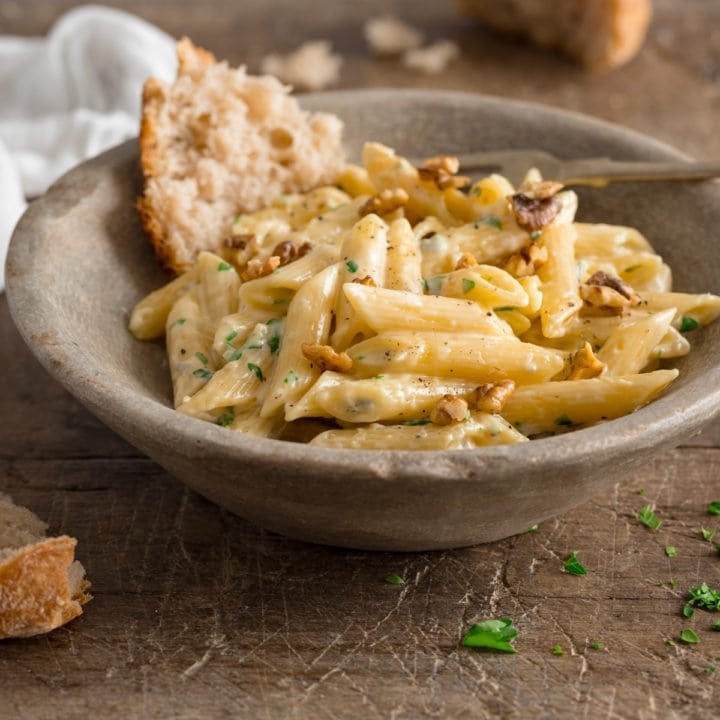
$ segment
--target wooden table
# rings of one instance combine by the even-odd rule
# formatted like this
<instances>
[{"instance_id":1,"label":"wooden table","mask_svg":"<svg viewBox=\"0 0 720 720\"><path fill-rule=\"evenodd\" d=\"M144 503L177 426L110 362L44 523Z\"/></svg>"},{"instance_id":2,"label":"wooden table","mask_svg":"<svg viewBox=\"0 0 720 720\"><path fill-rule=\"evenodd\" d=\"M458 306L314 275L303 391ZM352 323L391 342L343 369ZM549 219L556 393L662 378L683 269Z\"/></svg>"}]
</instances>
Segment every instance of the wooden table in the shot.
<instances>
[{"instance_id":1,"label":"wooden table","mask_svg":"<svg viewBox=\"0 0 720 720\"><path fill-rule=\"evenodd\" d=\"M51 531L76 534L95 597L82 618L48 636L0 644L0 717L5 718L375 718L716 718L720 672L720 634L708 630L717 617L702 611L687 621L680 614L686 590L704 580L720 586L720 560L712 545L700 538L700 526L720 529L720 518L706 514L707 503L720 498L720 423L715 423L690 446L664 453L633 480L533 532L490 545L450 552L406 554L351 552L302 544L257 529L193 494L91 417L38 366L13 329L5 299L0 297L0 486L49 521ZM306 38L329 37L346 58L343 86L405 85L452 88L536 99L595 114L644 130L699 155L719 157L720 4L707 0L658 0L656 21L643 54L627 68L608 75L588 76L563 60L484 33L453 15L447 3L383 2L205 1L129 0L112 4L135 11L177 35L187 33L232 62L247 61L253 69L266 51L291 48ZM369 59L361 37L361 21L394 5L396 13L426 28L429 37L448 36L461 43L464 57L439 79L410 75L393 62ZM71 1L0 0L0 32L43 33ZM485 654L461 647L459 640L474 621L510 616L520 630L516 655ZM634 513L647 502L655 505L664 525L655 533L641 526ZM589 575L579 578L561 572L562 560L577 549ZM694 646L673 643L683 627L694 627L702 641ZM400 573L408 583L399 587L383 582L388 573ZM677 547L677 557L665 557L666 545Z\"/></svg>"}]
</instances>

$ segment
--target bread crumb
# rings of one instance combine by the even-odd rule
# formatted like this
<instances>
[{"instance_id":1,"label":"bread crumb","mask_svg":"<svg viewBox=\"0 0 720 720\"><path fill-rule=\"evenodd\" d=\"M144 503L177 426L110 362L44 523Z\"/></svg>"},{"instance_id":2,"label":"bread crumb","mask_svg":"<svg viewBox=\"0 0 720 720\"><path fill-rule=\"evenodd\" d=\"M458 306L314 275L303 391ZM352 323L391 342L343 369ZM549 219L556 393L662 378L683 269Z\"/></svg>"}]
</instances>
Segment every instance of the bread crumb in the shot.
<instances>
[{"instance_id":1,"label":"bread crumb","mask_svg":"<svg viewBox=\"0 0 720 720\"><path fill-rule=\"evenodd\" d=\"M409 49L403 56L403 63L405 67L411 70L430 75L436 75L442 73L450 62L455 59L460 55L460 48L456 43L446 40L439 40L433 44L423 48Z\"/></svg>"},{"instance_id":2,"label":"bread crumb","mask_svg":"<svg viewBox=\"0 0 720 720\"><path fill-rule=\"evenodd\" d=\"M399 55L409 50L417 48L422 44L423 36L420 31L403 21L389 15L369 19L364 26L364 34L371 51L377 55Z\"/></svg>"},{"instance_id":3,"label":"bread crumb","mask_svg":"<svg viewBox=\"0 0 720 720\"><path fill-rule=\"evenodd\" d=\"M286 55L270 54L263 58L261 65L262 72L276 77L283 82L291 85L295 88L314 91L321 90L339 81L340 69L343 61L341 56L332 53L332 46L328 41L318 40L304 43L294 51Z\"/></svg>"}]
</instances>

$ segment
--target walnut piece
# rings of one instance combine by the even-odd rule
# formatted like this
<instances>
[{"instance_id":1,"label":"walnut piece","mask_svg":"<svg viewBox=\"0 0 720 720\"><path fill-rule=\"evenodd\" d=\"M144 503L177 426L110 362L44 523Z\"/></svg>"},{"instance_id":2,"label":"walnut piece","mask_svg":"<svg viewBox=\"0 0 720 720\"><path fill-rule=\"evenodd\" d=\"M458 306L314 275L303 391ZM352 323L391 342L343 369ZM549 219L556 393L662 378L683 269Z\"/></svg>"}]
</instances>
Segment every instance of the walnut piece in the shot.
<instances>
[{"instance_id":1,"label":"walnut piece","mask_svg":"<svg viewBox=\"0 0 720 720\"><path fill-rule=\"evenodd\" d=\"M507 259L504 265L505 270L515 277L523 277L535 274L539 268L547 262L548 258L548 252L546 247L533 243L522 248L519 252L512 255Z\"/></svg>"},{"instance_id":2,"label":"walnut piece","mask_svg":"<svg viewBox=\"0 0 720 720\"><path fill-rule=\"evenodd\" d=\"M557 194L564 186L561 182L549 180L537 182L523 182L518 189L518 192L531 199L540 200L551 198Z\"/></svg>"},{"instance_id":3,"label":"walnut piece","mask_svg":"<svg viewBox=\"0 0 720 720\"><path fill-rule=\"evenodd\" d=\"M455 269L458 270L467 269L475 267L478 265L478 261L472 253L466 252L461 255L456 264Z\"/></svg>"},{"instance_id":4,"label":"walnut piece","mask_svg":"<svg viewBox=\"0 0 720 720\"><path fill-rule=\"evenodd\" d=\"M353 363L352 359L346 352L338 353L331 346L314 343L303 343L301 349L304 356L306 358L322 371L329 370L339 372L348 372L352 369Z\"/></svg>"},{"instance_id":5,"label":"walnut piece","mask_svg":"<svg viewBox=\"0 0 720 720\"><path fill-rule=\"evenodd\" d=\"M434 406L430 414L430 418L431 422L437 425L447 425L465 420L468 412L468 404L465 400L458 396L453 394L447 394Z\"/></svg>"},{"instance_id":6,"label":"walnut piece","mask_svg":"<svg viewBox=\"0 0 720 720\"><path fill-rule=\"evenodd\" d=\"M255 259L249 261L246 269L241 275L242 281L248 281L260 278L268 275L275 271L280 266L281 262L280 257L273 255L265 260Z\"/></svg>"},{"instance_id":7,"label":"walnut piece","mask_svg":"<svg viewBox=\"0 0 720 720\"><path fill-rule=\"evenodd\" d=\"M486 383L479 386L475 389L470 399L470 403L472 407L480 411L488 413L497 414L501 412L505 404L514 391L515 387L514 381L508 379L495 383Z\"/></svg>"},{"instance_id":8,"label":"walnut piece","mask_svg":"<svg viewBox=\"0 0 720 720\"><path fill-rule=\"evenodd\" d=\"M234 233L224 239L220 253L224 259L234 264L239 267L246 265L251 258L257 253L258 247L256 236L252 233Z\"/></svg>"},{"instance_id":9,"label":"walnut piece","mask_svg":"<svg viewBox=\"0 0 720 720\"><path fill-rule=\"evenodd\" d=\"M620 311L640 303L641 299L632 287L616 276L610 275L602 271L597 271L579 288L580 295L587 304L593 307L601 307Z\"/></svg>"},{"instance_id":10,"label":"walnut piece","mask_svg":"<svg viewBox=\"0 0 720 720\"><path fill-rule=\"evenodd\" d=\"M577 380L588 379L600 376L604 372L606 365L596 357L589 342L585 342L584 347L573 355L571 361L571 370L567 380Z\"/></svg>"},{"instance_id":11,"label":"walnut piece","mask_svg":"<svg viewBox=\"0 0 720 720\"><path fill-rule=\"evenodd\" d=\"M366 277L360 278L356 278L352 280L352 282L358 284L366 286L375 287L377 286L375 280L369 275L364 276Z\"/></svg>"},{"instance_id":12,"label":"walnut piece","mask_svg":"<svg viewBox=\"0 0 720 720\"><path fill-rule=\"evenodd\" d=\"M358 213L361 217L369 214L386 215L406 205L409 200L409 195L404 189L399 187L391 189L384 189L375 195L370 197L360 208Z\"/></svg>"},{"instance_id":13,"label":"walnut piece","mask_svg":"<svg viewBox=\"0 0 720 720\"><path fill-rule=\"evenodd\" d=\"M234 233L223 240L223 247L236 250L242 250L246 249L247 245L255 241L255 234L251 233Z\"/></svg>"},{"instance_id":14,"label":"walnut piece","mask_svg":"<svg viewBox=\"0 0 720 720\"><path fill-rule=\"evenodd\" d=\"M443 190L451 187L458 188L462 188L469 184L470 180L468 177L456 175L460 166L459 159L454 156L441 155L430 158L424 162L422 167L418 169L418 174L421 180L434 183L438 189Z\"/></svg>"},{"instance_id":15,"label":"walnut piece","mask_svg":"<svg viewBox=\"0 0 720 720\"><path fill-rule=\"evenodd\" d=\"M423 169L436 170L441 170L449 174L455 174L459 171L460 163L458 157L446 155L437 155L425 160L422 166Z\"/></svg>"},{"instance_id":16,"label":"walnut piece","mask_svg":"<svg viewBox=\"0 0 720 720\"><path fill-rule=\"evenodd\" d=\"M280 266L283 266L300 258L307 254L312 248L312 244L308 242L304 242L300 246L296 246L292 241L287 240L277 244L272 251L271 256L278 256L280 259Z\"/></svg>"},{"instance_id":17,"label":"walnut piece","mask_svg":"<svg viewBox=\"0 0 720 720\"><path fill-rule=\"evenodd\" d=\"M525 183L521 185L518 192L510 197L518 226L530 232L534 232L540 230L552 222L562 209L562 204L557 196L557 192L563 188L563 184L553 181L544 181L537 183Z\"/></svg>"}]
</instances>

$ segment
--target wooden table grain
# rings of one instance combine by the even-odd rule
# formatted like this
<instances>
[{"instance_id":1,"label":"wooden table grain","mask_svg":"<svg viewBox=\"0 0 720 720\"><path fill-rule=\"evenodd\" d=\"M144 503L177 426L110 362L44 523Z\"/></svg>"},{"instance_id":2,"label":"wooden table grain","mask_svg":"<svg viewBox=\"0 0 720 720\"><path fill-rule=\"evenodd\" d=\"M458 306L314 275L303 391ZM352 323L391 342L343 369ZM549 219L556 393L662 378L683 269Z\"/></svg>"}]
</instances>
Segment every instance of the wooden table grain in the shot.
<instances>
[{"instance_id":1,"label":"wooden table grain","mask_svg":"<svg viewBox=\"0 0 720 720\"><path fill-rule=\"evenodd\" d=\"M76 534L95 597L82 618L48 636L0 643L0 718L311 718L716 718L720 669L720 633L708 629L717 616L700 610L689 620L680 615L686 591L701 581L720 586L720 558L711 543L701 539L700 527L720 530L720 518L707 514L707 503L720 498L720 421L682 448L665 452L628 482L528 534L465 550L415 554L353 552L303 544L259 530L193 494L97 421L41 370L14 330L4 297L0 301L0 486L49 521L51 531ZM720 157L720 5L712 0L657 0L655 22L643 53L626 69L591 77L559 58L483 32L453 13L451 3L210 0L130 0L109 4L136 12L178 36L186 32L221 56L256 68L264 52L289 49L306 39L329 38L345 58L342 87L392 86L439 87L534 99L586 112L646 131L695 155ZM461 44L463 56L441 77L411 75L396 62L369 58L362 39L362 21L389 10L424 28L429 38L450 37ZM73 3L63 0L0 0L0 33L39 34ZM474 621L511 616L519 630L516 655L487 654L461 647L460 638ZM650 502L664 522L656 533L640 525L635 512ZM576 550L589 573L578 578L561 572L562 561ZM693 627L702 641L696 646L676 642L682 628ZM404 587L383 582L389 572L404 576ZM677 548L675 558L664 554L667 544ZM551 654L558 644L566 654Z\"/></svg>"}]
</instances>

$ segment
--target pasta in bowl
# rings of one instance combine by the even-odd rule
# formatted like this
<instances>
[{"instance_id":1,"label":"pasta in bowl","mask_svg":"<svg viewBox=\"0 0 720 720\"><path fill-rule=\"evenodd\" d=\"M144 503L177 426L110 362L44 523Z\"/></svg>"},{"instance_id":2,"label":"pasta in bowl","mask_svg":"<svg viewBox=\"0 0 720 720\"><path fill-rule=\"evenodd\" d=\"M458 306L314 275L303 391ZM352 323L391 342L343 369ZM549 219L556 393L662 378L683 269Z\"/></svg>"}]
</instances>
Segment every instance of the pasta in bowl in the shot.
<instances>
[{"instance_id":1,"label":"pasta in bowl","mask_svg":"<svg viewBox=\"0 0 720 720\"><path fill-rule=\"evenodd\" d=\"M457 158L437 155L418 168L383 144L370 142L363 147L362 165L349 165L335 185L274 199L269 208L238 217L222 249L202 253L189 271L140 301L130 317L130 330L141 340L165 335L177 411L242 432L275 438L309 436L311 445L336 448L400 450L450 450L514 444L622 417L651 401L679 376L676 368L662 367L662 362L686 355L691 350L686 334L720 315L720 296L671 292L671 270L638 231L628 227L575 222L577 195L531 171L518 189L496 174L469 185L469 179L457 176ZM306 422L319 418L335 428Z\"/></svg>"},{"instance_id":2,"label":"pasta in bowl","mask_svg":"<svg viewBox=\"0 0 720 720\"><path fill-rule=\"evenodd\" d=\"M6 278L9 305L19 331L46 369L102 421L192 489L259 526L304 540L365 549L420 550L456 547L503 538L559 514L651 464L654 458L699 430L720 411L720 322L692 332L682 316L706 322L696 301L683 293L720 290L720 262L714 229L720 226L720 190L714 182L698 185L631 185L579 193L574 249L578 256L601 258L582 273L616 274L650 303L652 293L666 293L668 284L652 289L642 283L662 276L661 262L673 267L674 296L664 297L677 313L670 324L693 348L685 357L653 359L640 377L653 378L656 360L664 372L679 370L679 376L651 402L631 414L591 425L585 418L547 412L552 433L534 433L508 416L514 399L546 382L517 380L499 416L513 425L516 444L434 451L334 448L229 430L246 412L254 414L269 395L260 396L245 410L198 409L195 415L175 411L165 341L140 342L127 330L130 313L139 300L168 282L154 259L134 206L139 190L137 142L133 140L73 170L30 207L11 242ZM421 293L388 287L387 273L373 285L340 281L347 270L341 250L308 238L313 250L263 277L241 282L233 256L203 257L195 271L229 285L231 301L207 294L197 276L186 278L193 287L177 328L192 329L189 320L208 303L218 311L200 346L186 348L198 392L181 391L192 399L210 382L194 371L218 374L232 360L213 354L216 337L223 344L235 329L221 330L221 319L234 316L243 284L258 314L229 343L263 371L264 382L250 368L250 387L266 393L275 364L288 340L288 310L309 280L335 264L343 301L372 295L367 306L394 331L463 335L466 321L475 335L540 346L546 355L559 355L564 372L584 342L563 337L539 337L530 306L538 300L531 283L504 265L517 246L492 259L477 247L467 249L488 271L501 297L481 301L482 283L470 293L442 278L456 272L459 253L442 265L442 239L418 235L430 287ZM304 98L306 108L333 111L346 123L345 138L352 157L360 160L364 141L372 137L412 158L495 148L542 148L561 157L604 156L642 160L678 160L679 153L647 137L560 110L473 95L395 90L329 93ZM294 404L300 413L304 403L321 418L285 421L286 430L304 429L303 441L325 432L372 432L397 424L404 433L445 436L466 431L464 422L438 426L417 409L418 425L407 417L373 421L395 404L421 403L424 396L457 395L470 406L476 389L483 384L503 385L505 374L486 381L471 375L466 392L440 383L458 378L441 374L429 385L403 383L402 376L422 377L430 373L378 368L375 360L362 371L327 369ZM626 313L583 311L566 328L572 332L591 316L593 334L585 333L594 355L619 324L638 318L644 306L635 304ZM340 233L369 218L336 206L365 193L347 186L322 193L336 218L349 213ZM478 306L474 316L419 314L417 303L432 301ZM515 220L487 207L483 215L504 221L501 230L492 218L477 228L490 240L506 237ZM472 223L440 217L426 230L460 243L459 229ZM146 327L159 336L184 290L166 294L167 304ZM272 289L271 283L316 261L321 252L328 252L296 287ZM353 346L374 341L388 331L379 327L336 347L358 361ZM335 420L316 409L329 404L334 419L341 411L333 393L340 392L347 409L376 413ZM608 250L624 248L627 261L613 272ZM579 381L592 387L615 382L609 372ZM652 258L639 233L650 239L663 259ZM524 247L533 231L518 231L516 242ZM419 316L424 324L420 332L406 326ZM271 257L277 244L268 239L263 256ZM375 408L357 403L370 391ZM528 307L522 305L516 281L528 296ZM275 434L275 415L267 421L269 434ZM399 219L378 215L389 228ZM457 417L457 402L444 410ZM387 293L406 302L387 303ZM387 381L392 373L401 377L394 386ZM405 216L414 230L420 220ZM523 316L536 328L523 329ZM567 388L552 376L548 383ZM327 220L308 220L313 228Z\"/></svg>"}]
</instances>

